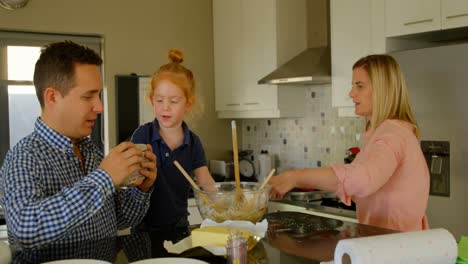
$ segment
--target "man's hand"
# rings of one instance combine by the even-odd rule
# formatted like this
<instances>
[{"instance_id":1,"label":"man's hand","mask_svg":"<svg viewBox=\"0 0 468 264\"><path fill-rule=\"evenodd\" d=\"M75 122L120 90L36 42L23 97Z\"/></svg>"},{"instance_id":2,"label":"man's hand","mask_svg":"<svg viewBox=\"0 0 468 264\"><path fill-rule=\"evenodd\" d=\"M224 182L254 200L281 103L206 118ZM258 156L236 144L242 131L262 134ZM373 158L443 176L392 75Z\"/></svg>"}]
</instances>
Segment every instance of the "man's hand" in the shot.
<instances>
[{"instance_id":1,"label":"man's hand","mask_svg":"<svg viewBox=\"0 0 468 264\"><path fill-rule=\"evenodd\" d=\"M140 163L143 168L139 171L145 178L144 180L136 182L133 186L135 186L139 188L142 192L148 192L154 183L155 180L157 176L157 161L156 156L153 152L152 148L150 144L147 144L147 149L148 149L145 153L145 158L149 160L148 161L144 161Z\"/></svg>"},{"instance_id":2,"label":"man's hand","mask_svg":"<svg viewBox=\"0 0 468 264\"><path fill-rule=\"evenodd\" d=\"M133 173L141 169L141 164L143 160L142 152L136 148L134 144L130 142L123 142L110 151L110 153L104 158L99 167L105 171L109 174L115 186L119 186ZM149 151L146 153L150 153Z\"/></svg>"}]
</instances>

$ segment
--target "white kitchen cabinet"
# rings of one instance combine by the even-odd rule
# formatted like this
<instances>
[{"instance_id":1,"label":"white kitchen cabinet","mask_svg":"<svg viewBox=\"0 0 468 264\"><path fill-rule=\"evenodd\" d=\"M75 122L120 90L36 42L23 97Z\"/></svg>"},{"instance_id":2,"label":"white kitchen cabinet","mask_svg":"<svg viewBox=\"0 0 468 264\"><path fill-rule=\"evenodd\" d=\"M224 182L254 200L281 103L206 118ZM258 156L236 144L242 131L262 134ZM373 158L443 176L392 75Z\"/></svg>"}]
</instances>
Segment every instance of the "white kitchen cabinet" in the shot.
<instances>
[{"instance_id":1,"label":"white kitchen cabinet","mask_svg":"<svg viewBox=\"0 0 468 264\"><path fill-rule=\"evenodd\" d=\"M275 85L262 85L256 84L260 79L297 54L306 49L307 45L306 22L306 0L285 1L277 0L252 0L220 1L213 1L214 54L215 76L215 90L216 110L219 118L270 118L302 115L305 107L305 92L303 86L289 87L279 87Z\"/></svg>"},{"instance_id":2,"label":"white kitchen cabinet","mask_svg":"<svg viewBox=\"0 0 468 264\"><path fill-rule=\"evenodd\" d=\"M330 0L330 24L331 44L332 78L332 106L341 108L339 110L340 115L348 116L354 113L352 100L349 96L352 80L352 66L358 59L364 56L375 53L385 53L384 18L384 0L356 0L352 1L342 0Z\"/></svg>"},{"instance_id":3,"label":"white kitchen cabinet","mask_svg":"<svg viewBox=\"0 0 468 264\"><path fill-rule=\"evenodd\" d=\"M424 32L438 30L440 29L440 0L385 0L386 37L389 37Z\"/></svg>"},{"instance_id":4,"label":"white kitchen cabinet","mask_svg":"<svg viewBox=\"0 0 468 264\"><path fill-rule=\"evenodd\" d=\"M468 26L468 1L464 0L385 0L386 36L389 37L412 34L461 27Z\"/></svg>"},{"instance_id":5,"label":"white kitchen cabinet","mask_svg":"<svg viewBox=\"0 0 468 264\"><path fill-rule=\"evenodd\" d=\"M441 25L442 29L447 29L468 26L468 0L441 0Z\"/></svg>"}]
</instances>

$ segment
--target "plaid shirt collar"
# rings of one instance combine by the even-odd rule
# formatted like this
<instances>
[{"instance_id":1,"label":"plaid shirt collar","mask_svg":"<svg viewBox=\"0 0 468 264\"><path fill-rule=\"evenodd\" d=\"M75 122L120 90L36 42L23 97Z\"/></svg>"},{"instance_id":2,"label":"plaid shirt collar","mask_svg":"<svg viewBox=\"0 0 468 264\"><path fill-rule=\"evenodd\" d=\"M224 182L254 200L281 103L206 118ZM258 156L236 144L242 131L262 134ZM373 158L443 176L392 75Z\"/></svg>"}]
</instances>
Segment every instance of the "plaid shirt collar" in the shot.
<instances>
[{"instance_id":1,"label":"plaid shirt collar","mask_svg":"<svg viewBox=\"0 0 468 264\"><path fill-rule=\"evenodd\" d=\"M38 117L35 123L34 132L38 134L42 139L53 147L65 153L73 153L73 141L68 137L63 135L51 128ZM84 146L88 147L92 142L90 136L87 136L80 139L77 143L78 147Z\"/></svg>"}]
</instances>

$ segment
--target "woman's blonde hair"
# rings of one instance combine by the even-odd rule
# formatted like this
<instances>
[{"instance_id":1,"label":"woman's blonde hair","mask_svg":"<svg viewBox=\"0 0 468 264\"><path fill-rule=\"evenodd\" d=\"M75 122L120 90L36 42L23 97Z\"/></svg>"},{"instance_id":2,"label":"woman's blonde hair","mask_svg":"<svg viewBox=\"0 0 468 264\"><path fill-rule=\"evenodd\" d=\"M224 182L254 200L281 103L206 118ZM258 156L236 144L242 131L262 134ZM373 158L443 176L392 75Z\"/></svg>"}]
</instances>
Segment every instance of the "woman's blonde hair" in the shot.
<instances>
[{"instance_id":1,"label":"woman's blonde hair","mask_svg":"<svg viewBox=\"0 0 468 264\"><path fill-rule=\"evenodd\" d=\"M183 59L183 55L181 51L176 49L171 49L168 51L169 63L162 65L158 70L153 73L150 90L148 96L151 102L154 95L154 91L161 81L168 80L176 85L181 88L184 94L187 101L193 108L196 102L195 89L195 83L193 73L187 68L182 65Z\"/></svg>"},{"instance_id":2,"label":"woman's blonde hair","mask_svg":"<svg viewBox=\"0 0 468 264\"><path fill-rule=\"evenodd\" d=\"M414 128L415 135L419 138L420 134L410 103L406 82L399 65L394 58L388 55L383 54L381 55L369 55L358 60L353 66L353 70L356 68L364 68L370 77L372 88L372 116L368 126L371 131L375 131L375 129L387 119L395 119L405 121L411 124Z\"/></svg>"}]
</instances>

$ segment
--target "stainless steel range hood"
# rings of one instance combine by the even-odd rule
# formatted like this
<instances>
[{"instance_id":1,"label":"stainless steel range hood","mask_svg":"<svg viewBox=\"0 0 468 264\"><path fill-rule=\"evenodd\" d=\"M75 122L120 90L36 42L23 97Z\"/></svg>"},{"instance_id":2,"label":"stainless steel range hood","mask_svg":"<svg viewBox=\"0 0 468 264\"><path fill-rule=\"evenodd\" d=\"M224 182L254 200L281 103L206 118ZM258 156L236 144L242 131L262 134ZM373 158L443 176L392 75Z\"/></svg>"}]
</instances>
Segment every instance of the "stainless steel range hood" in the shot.
<instances>
[{"instance_id":1,"label":"stainless steel range hood","mask_svg":"<svg viewBox=\"0 0 468 264\"><path fill-rule=\"evenodd\" d=\"M330 47L326 46L322 47L309 48L298 55L269 74L258 81L258 84L320 84L331 83L331 60Z\"/></svg>"}]
</instances>

